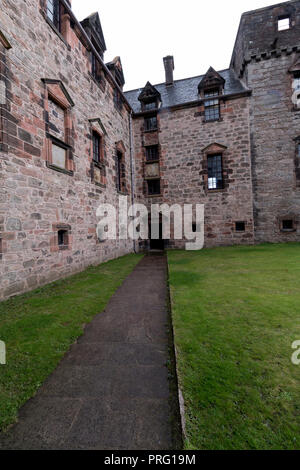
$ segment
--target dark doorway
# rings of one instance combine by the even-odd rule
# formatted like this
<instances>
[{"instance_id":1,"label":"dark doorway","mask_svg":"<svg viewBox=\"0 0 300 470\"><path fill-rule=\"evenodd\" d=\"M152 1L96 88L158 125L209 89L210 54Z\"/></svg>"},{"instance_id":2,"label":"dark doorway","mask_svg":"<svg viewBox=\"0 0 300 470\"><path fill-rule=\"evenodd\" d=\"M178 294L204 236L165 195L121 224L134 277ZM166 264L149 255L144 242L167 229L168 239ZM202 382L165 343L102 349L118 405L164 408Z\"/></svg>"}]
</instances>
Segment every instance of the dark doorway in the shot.
<instances>
[{"instance_id":1,"label":"dark doorway","mask_svg":"<svg viewBox=\"0 0 300 470\"><path fill-rule=\"evenodd\" d=\"M160 215L159 228L159 239L154 239L152 238L151 227L151 220L149 221L149 225L150 243L150 250L164 250L165 246L165 242L163 238L162 223L162 218Z\"/></svg>"}]
</instances>

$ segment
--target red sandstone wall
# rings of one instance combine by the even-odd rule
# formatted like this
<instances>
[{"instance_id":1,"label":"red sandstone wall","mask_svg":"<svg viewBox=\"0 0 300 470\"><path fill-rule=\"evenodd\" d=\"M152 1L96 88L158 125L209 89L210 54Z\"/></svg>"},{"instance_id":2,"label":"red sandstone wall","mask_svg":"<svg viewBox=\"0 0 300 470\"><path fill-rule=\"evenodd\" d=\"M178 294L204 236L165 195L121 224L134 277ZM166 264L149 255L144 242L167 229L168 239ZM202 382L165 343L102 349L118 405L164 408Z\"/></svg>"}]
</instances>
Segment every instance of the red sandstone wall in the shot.
<instances>
[{"instance_id":1,"label":"red sandstone wall","mask_svg":"<svg viewBox=\"0 0 300 470\"><path fill-rule=\"evenodd\" d=\"M115 156L116 152L116 142L122 141L126 151L125 158L127 189L130 193L129 114L124 105L122 112L116 111L113 101L113 88L106 78L101 89L89 74L90 63L87 51L72 28L67 31L67 43L53 31L43 17L38 0L2 0L0 28L10 41L13 48L6 50L0 48L1 74L5 71L7 103L1 110L3 121L0 170L0 237L2 245L2 253L0 263L0 299L25 291L81 270L87 266L120 256L132 251L133 247L131 240L99 243L96 236L96 209L101 201L117 203ZM46 165L47 145L45 121L46 95L43 78L61 80L74 103L68 128L69 137L74 147L71 164L74 176L55 171ZM91 156L90 124L89 119L100 118L105 129L106 186L98 186L91 179ZM69 227L69 249L57 250L57 229L60 225Z\"/></svg>"},{"instance_id":2,"label":"red sandstone wall","mask_svg":"<svg viewBox=\"0 0 300 470\"><path fill-rule=\"evenodd\" d=\"M218 122L203 122L203 109L194 107L186 109L170 110L164 110L159 113L159 133L143 133L143 118L134 119L134 139L136 163L136 189L138 199L148 204L153 203L181 204L188 203L205 205L205 247L238 244L250 244L254 242L250 148L249 115L249 98L245 97L234 100L222 102L221 109L222 120ZM144 189L145 161L145 152L144 145L154 144L158 142L161 148L160 163L160 171L162 183L162 197L146 197ZM205 148L216 143L227 148L224 153L224 171L225 189L216 191L207 191L207 174ZM246 221L246 231L242 233L235 232L235 223L239 221ZM170 247L184 247L183 243L171 240Z\"/></svg>"}]
</instances>

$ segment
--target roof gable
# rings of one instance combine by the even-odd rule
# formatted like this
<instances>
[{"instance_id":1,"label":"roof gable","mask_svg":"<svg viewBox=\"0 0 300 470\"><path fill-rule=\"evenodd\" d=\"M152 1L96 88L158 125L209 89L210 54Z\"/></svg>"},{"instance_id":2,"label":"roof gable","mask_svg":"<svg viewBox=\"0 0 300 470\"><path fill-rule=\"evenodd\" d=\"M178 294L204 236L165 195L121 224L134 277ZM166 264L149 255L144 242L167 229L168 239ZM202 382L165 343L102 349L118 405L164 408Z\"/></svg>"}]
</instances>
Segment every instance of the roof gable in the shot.
<instances>
[{"instance_id":1,"label":"roof gable","mask_svg":"<svg viewBox=\"0 0 300 470\"><path fill-rule=\"evenodd\" d=\"M148 81L144 88L138 97L138 100L141 101L149 101L153 99L159 99L161 102L161 96L157 89Z\"/></svg>"},{"instance_id":2,"label":"roof gable","mask_svg":"<svg viewBox=\"0 0 300 470\"><path fill-rule=\"evenodd\" d=\"M217 72L216 72L211 66L205 75L200 82L198 86L199 91L204 89L217 87L224 86L225 82L225 79Z\"/></svg>"},{"instance_id":3,"label":"roof gable","mask_svg":"<svg viewBox=\"0 0 300 470\"><path fill-rule=\"evenodd\" d=\"M102 53L103 53L107 50L106 45L100 20L100 18L98 12L96 12L85 18L82 22L81 20L81 24L86 31L89 37L93 37L95 41L99 44Z\"/></svg>"}]
</instances>

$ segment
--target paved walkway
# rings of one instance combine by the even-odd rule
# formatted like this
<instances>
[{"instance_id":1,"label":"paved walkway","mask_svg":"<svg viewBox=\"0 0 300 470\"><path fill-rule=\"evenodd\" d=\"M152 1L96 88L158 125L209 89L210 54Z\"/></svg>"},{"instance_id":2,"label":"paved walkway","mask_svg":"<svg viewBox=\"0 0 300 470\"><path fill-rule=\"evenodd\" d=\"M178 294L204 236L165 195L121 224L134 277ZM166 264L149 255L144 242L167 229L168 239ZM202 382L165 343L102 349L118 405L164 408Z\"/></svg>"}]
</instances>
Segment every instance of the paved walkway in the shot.
<instances>
[{"instance_id":1,"label":"paved walkway","mask_svg":"<svg viewBox=\"0 0 300 470\"><path fill-rule=\"evenodd\" d=\"M160 449L167 450L172 448L171 423L169 395L168 370L166 366L168 359L168 338L167 333L168 315L166 305L167 292L166 283L166 260L164 256L146 256L138 265L111 299L105 311L94 319L87 327L83 336L71 348L54 373L49 377L36 396L23 407L20 413L18 422L11 430L8 436L0 436L0 448L21 449L69 449L146 450Z\"/></svg>"}]
</instances>

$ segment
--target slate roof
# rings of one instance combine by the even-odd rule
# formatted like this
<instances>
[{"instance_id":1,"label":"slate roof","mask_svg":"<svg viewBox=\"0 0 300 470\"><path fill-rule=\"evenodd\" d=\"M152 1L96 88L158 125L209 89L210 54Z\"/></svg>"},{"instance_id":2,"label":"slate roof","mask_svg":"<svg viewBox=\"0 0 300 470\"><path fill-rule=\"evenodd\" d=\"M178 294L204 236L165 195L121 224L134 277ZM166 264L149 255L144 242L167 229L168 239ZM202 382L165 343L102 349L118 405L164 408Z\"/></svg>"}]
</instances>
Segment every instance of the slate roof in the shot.
<instances>
[{"instance_id":1,"label":"slate roof","mask_svg":"<svg viewBox=\"0 0 300 470\"><path fill-rule=\"evenodd\" d=\"M165 83L154 85L157 90L161 95L162 103L162 109L169 107L183 104L199 100L198 91L198 85L205 75L179 80L175 80L173 86L166 86ZM226 80L225 84L224 93L225 95L245 92L249 91L237 77L235 73L232 69L227 69L219 72L219 74ZM144 88L140 88L135 90L124 92L125 96L135 113L141 112L141 105L138 99L138 97Z\"/></svg>"}]
</instances>

